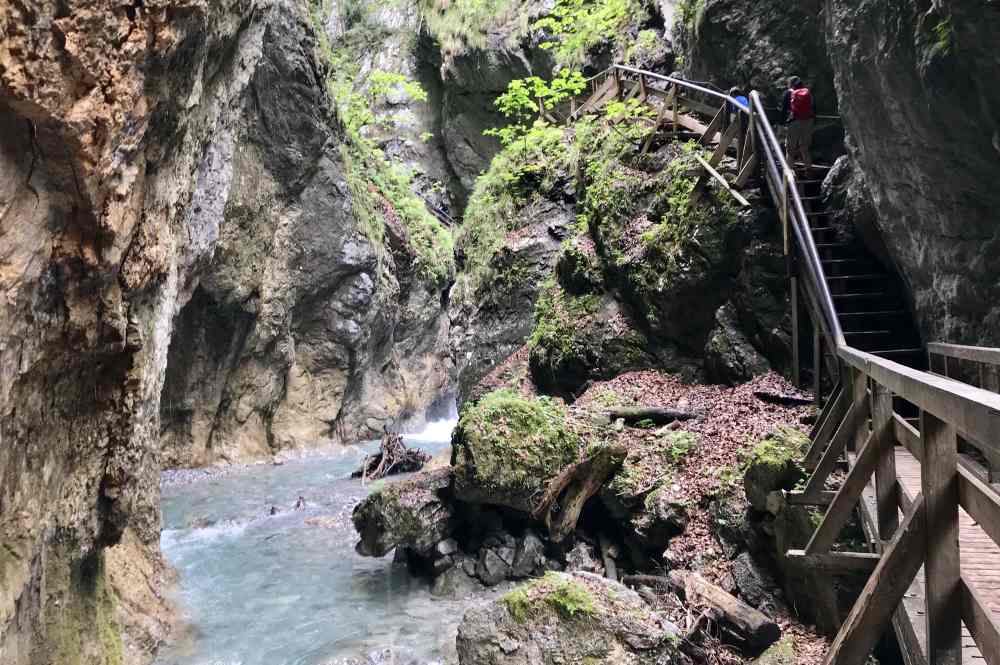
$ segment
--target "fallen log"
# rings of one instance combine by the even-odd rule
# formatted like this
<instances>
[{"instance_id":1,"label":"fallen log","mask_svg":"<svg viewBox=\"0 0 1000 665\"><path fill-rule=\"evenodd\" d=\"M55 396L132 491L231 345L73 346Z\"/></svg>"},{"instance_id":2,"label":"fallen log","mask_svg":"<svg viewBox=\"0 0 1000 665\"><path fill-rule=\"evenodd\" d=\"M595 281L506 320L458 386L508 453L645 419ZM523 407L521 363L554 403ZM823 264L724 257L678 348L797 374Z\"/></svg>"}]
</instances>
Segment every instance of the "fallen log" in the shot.
<instances>
[{"instance_id":1,"label":"fallen log","mask_svg":"<svg viewBox=\"0 0 1000 665\"><path fill-rule=\"evenodd\" d=\"M659 425L668 424L674 421L684 421L698 418L700 414L677 409L653 407L620 407L607 410L607 414L612 422L621 419L627 424L633 424L647 420Z\"/></svg>"},{"instance_id":2,"label":"fallen log","mask_svg":"<svg viewBox=\"0 0 1000 665\"><path fill-rule=\"evenodd\" d=\"M532 513L532 518L544 522L548 528L551 540L556 543L560 543L576 529L576 525L585 503L599 491L608 477L622 465L628 451L621 445L601 447L589 457L566 468L551 480L543 495L541 500ZM558 501L558 511L554 509Z\"/></svg>"},{"instance_id":3,"label":"fallen log","mask_svg":"<svg viewBox=\"0 0 1000 665\"><path fill-rule=\"evenodd\" d=\"M379 454L365 456L361 467L352 474L352 478L362 478L363 482L380 479L390 475L419 471L432 457L423 451L406 447L400 434L385 431L381 441Z\"/></svg>"},{"instance_id":4,"label":"fallen log","mask_svg":"<svg viewBox=\"0 0 1000 665\"><path fill-rule=\"evenodd\" d=\"M621 582L627 586L647 586L653 588L669 588L673 586L670 579L664 576L637 574L626 575L621 578Z\"/></svg>"},{"instance_id":5,"label":"fallen log","mask_svg":"<svg viewBox=\"0 0 1000 665\"><path fill-rule=\"evenodd\" d=\"M744 649L751 655L758 655L781 637L781 629L774 621L758 610L748 605L696 573L688 571L676 570L670 572L669 577L672 586L685 597L688 604L712 611L718 621L725 640Z\"/></svg>"},{"instance_id":6,"label":"fallen log","mask_svg":"<svg viewBox=\"0 0 1000 665\"><path fill-rule=\"evenodd\" d=\"M762 401L768 403L785 406L806 406L814 403L814 399L798 395L780 393L768 391L755 391L753 396Z\"/></svg>"}]
</instances>

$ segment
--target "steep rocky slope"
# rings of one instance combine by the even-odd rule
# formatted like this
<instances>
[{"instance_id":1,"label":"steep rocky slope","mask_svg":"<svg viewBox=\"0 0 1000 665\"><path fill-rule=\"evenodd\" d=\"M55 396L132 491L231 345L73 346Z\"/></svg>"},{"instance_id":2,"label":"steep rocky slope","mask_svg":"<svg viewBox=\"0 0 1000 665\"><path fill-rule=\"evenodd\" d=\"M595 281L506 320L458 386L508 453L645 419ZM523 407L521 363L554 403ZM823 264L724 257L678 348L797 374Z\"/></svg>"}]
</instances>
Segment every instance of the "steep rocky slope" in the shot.
<instances>
[{"instance_id":1,"label":"steep rocky slope","mask_svg":"<svg viewBox=\"0 0 1000 665\"><path fill-rule=\"evenodd\" d=\"M290 0L252 2L152 1L132 5L85 0L66 3L35 1L0 5L0 222L2 228L4 308L0 344L0 659L5 663L112 663L141 660L166 633L168 618L158 593L158 477L162 462L184 465L269 455L277 449L333 438L362 436L429 404L448 384L447 329L443 293L451 272L450 244L425 209L411 206L399 179L376 180L383 163L353 162L344 118L334 110L310 5ZM127 544L113 551L114 567L105 565L105 551L124 538Z\"/></svg>"}]
</instances>

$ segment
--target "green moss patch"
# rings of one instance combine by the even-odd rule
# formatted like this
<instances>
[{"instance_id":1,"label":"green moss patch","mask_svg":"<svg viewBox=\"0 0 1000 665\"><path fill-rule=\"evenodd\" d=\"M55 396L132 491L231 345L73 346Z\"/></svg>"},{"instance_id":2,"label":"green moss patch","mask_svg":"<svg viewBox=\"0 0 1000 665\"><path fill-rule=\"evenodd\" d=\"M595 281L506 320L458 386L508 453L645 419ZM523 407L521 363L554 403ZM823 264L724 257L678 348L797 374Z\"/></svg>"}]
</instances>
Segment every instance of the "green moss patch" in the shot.
<instances>
[{"instance_id":1,"label":"green moss patch","mask_svg":"<svg viewBox=\"0 0 1000 665\"><path fill-rule=\"evenodd\" d=\"M555 611L561 618L568 620L592 616L595 611L595 598L587 587L568 575L549 572L542 578L529 583L510 592L501 598L501 602L505 605L514 621L522 624L545 610Z\"/></svg>"},{"instance_id":2,"label":"green moss patch","mask_svg":"<svg viewBox=\"0 0 1000 665\"><path fill-rule=\"evenodd\" d=\"M676 470L685 463L689 453L695 449L700 441L698 435L682 430L667 432L644 444L631 450L620 471L612 479L608 489L627 507L633 508L643 503L648 509L656 500L658 494L668 485Z\"/></svg>"},{"instance_id":3,"label":"green moss patch","mask_svg":"<svg viewBox=\"0 0 1000 665\"><path fill-rule=\"evenodd\" d=\"M454 450L453 457L456 491L459 498L508 506L530 512L534 495L564 467L577 461L583 438L572 428L566 407L549 398L527 398L507 388L489 393L464 409L453 439Z\"/></svg>"},{"instance_id":4,"label":"green moss patch","mask_svg":"<svg viewBox=\"0 0 1000 665\"><path fill-rule=\"evenodd\" d=\"M743 463L744 469L744 487L748 501L757 510L766 510L768 493L780 490L790 490L806 476L800 463L810 444L808 437L801 432L790 427L778 427L750 450Z\"/></svg>"}]
</instances>

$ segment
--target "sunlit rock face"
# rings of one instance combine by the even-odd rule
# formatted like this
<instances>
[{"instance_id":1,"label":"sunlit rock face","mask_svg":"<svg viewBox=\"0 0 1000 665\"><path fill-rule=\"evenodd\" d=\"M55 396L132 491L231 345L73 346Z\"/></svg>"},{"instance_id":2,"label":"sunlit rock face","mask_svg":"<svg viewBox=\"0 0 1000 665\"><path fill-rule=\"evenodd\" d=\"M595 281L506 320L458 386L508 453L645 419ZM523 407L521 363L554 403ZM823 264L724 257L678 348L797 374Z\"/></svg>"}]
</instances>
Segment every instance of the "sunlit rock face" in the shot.
<instances>
[{"instance_id":1,"label":"sunlit rock face","mask_svg":"<svg viewBox=\"0 0 1000 665\"><path fill-rule=\"evenodd\" d=\"M9 663L118 663L123 649L102 552L131 528L140 542L154 551L158 535L158 407L174 314L187 297L193 275L210 257L219 222L188 213L209 138L225 135L230 109L249 81L245 63L253 64L265 28L245 21L246 3L169 0L133 5L83 0L68 2L32 1L0 5L0 138L0 249L4 257L0 280L5 295L0 324L0 606L0 662Z\"/></svg>"},{"instance_id":2,"label":"sunlit rock face","mask_svg":"<svg viewBox=\"0 0 1000 665\"><path fill-rule=\"evenodd\" d=\"M417 273L405 229L388 228L383 260L358 227L341 152L342 132L329 100L312 17L302 3L287 1L146 0L142 3L31 0L0 7L0 246L4 297L0 341L0 661L17 665L40 663L114 663L144 659L169 620L157 606L155 625L120 621L120 607L141 607L134 581L116 577L121 566L105 565L105 551L124 537L148 577L157 575L159 471L163 463L187 465L265 457L282 448L364 437L431 402L448 384L447 325L441 289Z\"/></svg>"}]
</instances>

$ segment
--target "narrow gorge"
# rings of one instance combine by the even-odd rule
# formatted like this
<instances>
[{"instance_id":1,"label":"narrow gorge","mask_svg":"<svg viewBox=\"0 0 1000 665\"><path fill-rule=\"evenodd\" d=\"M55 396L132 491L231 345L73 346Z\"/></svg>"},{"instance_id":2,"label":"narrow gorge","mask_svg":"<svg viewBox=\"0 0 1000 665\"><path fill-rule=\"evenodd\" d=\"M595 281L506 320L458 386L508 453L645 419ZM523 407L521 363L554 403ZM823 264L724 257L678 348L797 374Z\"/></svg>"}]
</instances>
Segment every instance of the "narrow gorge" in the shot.
<instances>
[{"instance_id":1,"label":"narrow gorge","mask_svg":"<svg viewBox=\"0 0 1000 665\"><path fill-rule=\"evenodd\" d=\"M1000 91L1000 6L992 0L802 0L139 0L0 0L0 468L0 665L491 665L610 664L811 665L822 663L867 578L857 571L834 578L799 566L785 553L805 547L824 510L788 500L810 482L807 454L841 379L804 290L808 261L796 256L783 203L769 187L758 124L724 95L734 87L784 140L782 97L792 76L802 77L817 104L811 171L796 173L821 235L820 258L835 280L886 280L879 302L848 310L868 327L846 328L847 340L923 372L929 343L1000 347ZM845 553L869 546L857 510L836 544ZM406 448L419 450L420 472L370 463ZM872 656L887 665L904 661L890 630ZM859 274L836 271L858 255L868 262ZM843 468L820 491L839 491Z\"/></svg>"}]
</instances>

